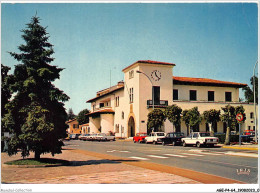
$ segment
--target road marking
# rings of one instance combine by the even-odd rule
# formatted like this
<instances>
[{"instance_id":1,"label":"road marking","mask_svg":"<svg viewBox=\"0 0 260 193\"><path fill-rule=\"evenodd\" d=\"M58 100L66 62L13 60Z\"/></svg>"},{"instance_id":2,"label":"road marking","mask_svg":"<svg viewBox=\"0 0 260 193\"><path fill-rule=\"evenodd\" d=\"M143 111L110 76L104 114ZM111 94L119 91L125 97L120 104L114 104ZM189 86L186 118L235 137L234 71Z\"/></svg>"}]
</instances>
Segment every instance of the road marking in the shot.
<instances>
[{"instance_id":1,"label":"road marking","mask_svg":"<svg viewBox=\"0 0 260 193\"><path fill-rule=\"evenodd\" d=\"M165 159L169 157L160 156L154 155L148 155L147 156L156 158Z\"/></svg>"},{"instance_id":2,"label":"road marking","mask_svg":"<svg viewBox=\"0 0 260 193\"><path fill-rule=\"evenodd\" d=\"M112 150L110 151L106 151L109 152L115 152L117 150Z\"/></svg>"},{"instance_id":3,"label":"road marking","mask_svg":"<svg viewBox=\"0 0 260 193\"><path fill-rule=\"evenodd\" d=\"M258 158L258 154L246 153L241 153L233 152L229 151L231 152L226 152L226 155L230 155L241 156L251 157Z\"/></svg>"},{"instance_id":4,"label":"road marking","mask_svg":"<svg viewBox=\"0 0 260 193\"><path fill-rule=\"evenodd\" d=\"M170 154L165 154L163 155L174 157L188 157L183 155Z\"/></svg>"},{"instance_id":5,"label":"road marking","mask_svg":"<svg viewBox=\"0 0 260 193\"><path fill-rule=\"evenodd\" d=\"M130 151L121 151L119 152L124 152L125 153Z\"/></svg>"},{"instance_id":6,"label":"road marking","mask_svg":"<svg viewBox=\"0 0 260 193\"><path fill-rule=\"evenodd\" d=\"M220 156L221 154L212 153L204 152L197 152L200 154L211 155L215 155Z\"/></svg>"},{"instance_id":7,"label":"road marking","mask_svg":"<svg viewBox=\"0 0 260 193\"><path fill-rule=\"evenodd\" d=\"M185 153L179 153L181 154L194 156L205 156L203 155L195 154Z\"/></svg>"},{"instance_id":8,"label":"road marking","mask_svg":"<svg viewBox=\"0 0 260 193\"><path fill-rule=\"evenodd\" d=\"M150 160L147 158L140 157L136 157L132 156L134 157L128 157L130 158L142 160Z\"/></svg>"}]
</instances>

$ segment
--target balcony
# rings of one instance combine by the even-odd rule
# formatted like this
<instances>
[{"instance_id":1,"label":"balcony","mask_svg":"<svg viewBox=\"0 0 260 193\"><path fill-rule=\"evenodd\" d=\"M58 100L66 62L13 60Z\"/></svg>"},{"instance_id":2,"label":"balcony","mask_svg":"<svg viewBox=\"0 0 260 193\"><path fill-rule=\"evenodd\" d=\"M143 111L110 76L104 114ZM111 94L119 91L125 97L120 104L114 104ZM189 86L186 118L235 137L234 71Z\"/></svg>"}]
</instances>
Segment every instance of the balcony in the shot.
<instances>
[{"instance_id":1,"label":"balcony","mask_svg":"<svg viewBox=\"0 0 260 193\"><path fill-rule=\"evenodd\" d=\"M162 100L158 101L155 101L154 106L154 108L166 108L168 105L168 101L166 100ZM153 101L151 100L147 100L147 108L152 108L153 106Z\"/></svg>"}]
</instances>

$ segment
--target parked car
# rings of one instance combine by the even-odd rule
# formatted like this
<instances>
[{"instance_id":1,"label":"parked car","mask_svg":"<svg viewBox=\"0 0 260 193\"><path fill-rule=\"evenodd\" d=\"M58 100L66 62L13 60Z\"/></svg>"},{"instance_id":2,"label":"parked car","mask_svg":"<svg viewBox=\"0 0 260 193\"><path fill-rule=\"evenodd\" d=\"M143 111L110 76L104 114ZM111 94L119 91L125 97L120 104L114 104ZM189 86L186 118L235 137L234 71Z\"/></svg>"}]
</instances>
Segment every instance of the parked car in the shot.
<instances>
[{"instance_id":1,"label":"parked car","mask_svg":"<svg viewBox=\"0 0 260 193\"><path fill-rule=\"evenodd\" d=\"M184 147L188 145L196 145L197 147L201 147L202 145L207 146L213 146L218 143L218 138L216 137L212 137L211 138L210 133L204 132L192 132L189 137L183 138L181 140Z\"/></svg>"},{"instance_id":2,"label":"parked car","mask_svg":"<svg viewBox=\"0 0 260 193\"><path fill-rule=\"evenodd\" d=\"M163 132L153 132L149 134L145 139L145 143L154 143L152 144L162 143L162 138L164 138L166 134Z\"/></svg>"},{"instance_id":3,"label":"parked car","mask_svg":"<svg viewBox=\"0 0 260 193\"><path fill-rule=\"evenodd\" d=\"M140 143L146 141L144 140L147 136L147 133L137 133L136 136L133 137L133 141L134 143L139 142Z\"/></svg>"},{"instance_id":4,"label":"parked car","mask_svg":"<svg viewBox=\"0 0 260 193\"><path fill-rule=\"evenodd\" d=\"M255 131L253 130L245 130L241 136L241 141L244 142L248 142L255 141Z\"/></svg>"},{"instance_id":5,"label":"parked car","mask_svg":"<svg viewBox=\"0 0 260 193\"><path fill-rule=\"evenodd\" d=\"M162 139L162 145L166 145L171 144L174 146L177 145L181 145L182 142L181 141L182 138L184 138L184 133L180 132L169 132L171 133L167 133L167 135L163 138Z\"/></svg>"},{"instance_id":6,"label":"parked car","mask_svg":"<svg viewBox=\"0 0 260 193\"><path fill-rule=\"evenodd\" d=\"M96 141L108 141L112 140L115 141L115 136L109 135L105 133L100 133L96 135L95 138Z\"/></svg>"},{"instance_id":7,"label":"parked car","mask_svg":"<svg viewBox=\"0 0 260 193\"><path fill-rule=\"evenodd\" d=\"M81 140L85 140L86 141L87 136L91 135L89 134L83 134L78 137L80 141Z\"/></svg>"},{"instance_id":8,"label":"parked car","mask_svg":"<svg viewBox=\"0 0 260 193\"><path fill-rule=\"evenodd\" d=\"M71 140L75 140L76 138L76 134L70 134L70 138Z\"/></svg>"}]
</instances>

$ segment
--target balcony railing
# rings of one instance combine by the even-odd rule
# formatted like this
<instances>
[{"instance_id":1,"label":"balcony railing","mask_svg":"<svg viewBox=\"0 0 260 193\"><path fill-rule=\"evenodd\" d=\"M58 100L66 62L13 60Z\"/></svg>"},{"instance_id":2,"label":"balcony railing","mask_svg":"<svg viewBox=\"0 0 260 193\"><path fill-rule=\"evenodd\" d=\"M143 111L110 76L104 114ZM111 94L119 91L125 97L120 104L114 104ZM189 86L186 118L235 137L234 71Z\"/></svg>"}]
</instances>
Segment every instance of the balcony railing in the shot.
<instances>
[{"instance_id":1,"label":"balcony railing","mask_svg":"<svg viewBox=\"0 0 260 193\"><path fill-rule=\"evenodd\" d=\"M158 101L154 101L154 107L157 108L164 108L168 106L168 101L166 100L162 100ZM152 108L153 106L153 101L151 100L147 100L147 108Z\"/></svg>"}]
</instances>

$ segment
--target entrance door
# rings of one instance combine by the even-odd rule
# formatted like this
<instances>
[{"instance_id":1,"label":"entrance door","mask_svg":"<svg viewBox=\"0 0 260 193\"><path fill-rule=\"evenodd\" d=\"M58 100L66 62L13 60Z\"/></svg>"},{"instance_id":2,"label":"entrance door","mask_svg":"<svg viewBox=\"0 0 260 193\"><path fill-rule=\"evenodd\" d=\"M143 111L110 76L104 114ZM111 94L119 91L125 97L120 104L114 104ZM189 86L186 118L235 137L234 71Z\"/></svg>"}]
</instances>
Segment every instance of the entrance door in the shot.
<instances>
[{"instance_id":1,"label":"entrance door","mask_svg":"<svg viewBox=\"0 0 260 193\"><path fill-rule=\"evenodd\" d=\"M128 125L128 136L130 137L134 137L135 135L135 122L133 117L132 116L129 118Z\"/></svg>"}]
</instances>

